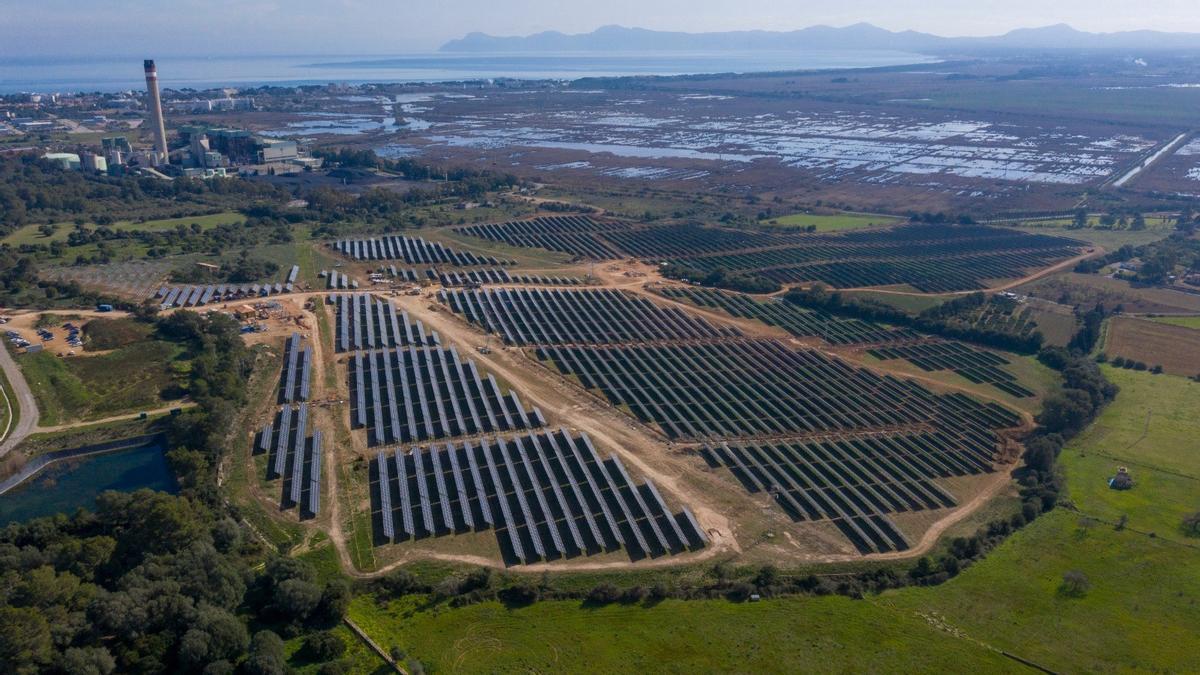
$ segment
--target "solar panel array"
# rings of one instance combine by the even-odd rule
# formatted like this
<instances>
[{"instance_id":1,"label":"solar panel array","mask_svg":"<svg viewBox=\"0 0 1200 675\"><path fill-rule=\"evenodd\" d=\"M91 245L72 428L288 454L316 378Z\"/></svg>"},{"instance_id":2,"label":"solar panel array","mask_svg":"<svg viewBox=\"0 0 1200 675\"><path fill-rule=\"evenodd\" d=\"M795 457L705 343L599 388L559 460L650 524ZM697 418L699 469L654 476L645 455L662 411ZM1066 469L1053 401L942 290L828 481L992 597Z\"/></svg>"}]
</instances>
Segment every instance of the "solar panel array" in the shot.
<instances>
[{"instance_id":1,"label":"solar panel array","mask_svg":"<svg viewBox=\"0 0 1200 675\"><path fill-rule=\"evenodd\" d=\"M413 283L418 283L421 279L421 275L416 269L403 267L398 268L395 264L379 267L380 272L394 278Z\"/></svg>"},{"instance_id":2,"label":"solar panel array","mask_svg":"<svg viewBox=\"0 0 1200 675\"><path fill-rule=\"evenodd\" d=\"M808 309L782 299L759 301L742 294L704 288L684 287L665 287L658 291L666 297L687 301L699 306L720 308L735 317L755 319L767 324L777 326L796 336L804 337L815 336L835 345L858 344L881 344L921 339L921 335L906 328L886 328L862 320L837 318L825 312Z\"/></svg>"},{"instance_id":3,"label":"solar panel array","mask_svg":"<svg viewBox=\"0 0 1200 675\"><path fill-rule=\"evenodd\" d=\"M422 322L410 318L406 310L397 311L393 303L365 293L329 295L327 300L336 306L335 327L335 348L340 352L353 350L400 347L413 345L432 346L440 344L440 338L436 331L427 332Z\"/></svg>"},{"instance_id":4,"label":"solar panel array","mask_svg":"<svg viewBox=\"0 0 1200 675\"><path fill-rule=\"evenodd\" d=\"M750 492L768 492L795 521L830 520L862 553L906 550L909 545L904 535L885 514L921 511L955 506L954 498L931 479L990 473L993 445L988 439L960 439L942 431L889 435L863 435L834 439L715 445L705 448L704 455L712 466L726 466Z\"/></svg>"},{"instance_id":5,"label":"solar panel array","mask_svg":"<svg viewBox=\"0 0 1200 675\"><path fill-rule=\"evenodd\" d=\"M267 454L267 480L281 479L281 504L283 508L300 507L302 516L315 517L320 511L321 470L322 462L322 439L320 430L309 430L309 405L303 402L297 409L289 405L284 406L276 417L274 423L267 425L261 430L255 451Z\"/></svg>"},{"instance_id":6,"label":"solar panel array","mask_svg":"<svg viewBox=\"0 0 1200 675\"><path fill-rule=\"evenodd\" d=\"M309 400L313 351L312 346L301 348L302 339L299 333L294 333L285 341L285 351L283 369L281 377L279 399L281 403L289 403Z\"/></svg>"},{"instance_id":7,"label":"solar panel array","mask_svg":"<svg viewBox=\"0 0 1200 675\"><path fill-rule=\"evenodd\" d=\"M163 308L204 306L208 304L289 293L294 290L294 285L290 281L285 284L281 283L249 284L186 285L170 287L166 286L160 287L154 297L160 300L160 304Z\"/></svg>"},{"instance_id":8,"label":"solar panel array","mask_svg":"<svg viewBox=\"0 0 1200 675\"><path fill-rule=\"evenodd\" d=\"M493 375L480 373L473 360L461 359L454 348L410 347L356 352L349 359L352 427L367 429L369 445L419 441L494 432L523 430L545 426L545 419L539 409L526 410L515 391L503 395Z\"/></svg>"},{"instance_id":9,"label":"solar panel array","mask_svg":"<svg viewBox=\"0 0 1200 675\"><path fill-rule=\"evenodd\" d=\"M585 388L601 390L614 405L627 405L640 420L658 424L669 437L695 439L780 436L890 428L927 422L933 412L929 407L930 392L914 382L880 375L815 350L794 350L771 340L743 340L726 342L673 345L626 345L602 347L539 347L538 357L551 360L560 372L576 375ZM981 416L981 422L998 429L1020 424L1016 415L1001 408Z\"/></svg>"},{"instance_id":10,"label":"solar panel array","mask_svg":"<svg viewBox=\"0 0 1200 675\"><path fill-rule=\"evenodd\" d=\"M931 343L881 347L868 352L884 361L899 358L907 360L927 372L949 370L975 383L988 384L1017 398L1034 397L1034 392L1019 384L1015 376L1000 366L1009 364L1008 360L993 352L976 348L959 342L935 342Z\"/></svg>"},{"instance_id":11,"label":"solar panel array","mask_svg":"<svg viewBox=\"0 0 1200 675\"><path fill-rule=\"evenodd\" d=\"M565 430L507 438L496 438L430 447L378 452L373 469L373 509L380 537L387 542L493 529L508 564L530 563L594 554L623 547L633 560L701 549L708 539L688 509L673 515L651 481L636 485L616 455L602 461L586 435L572 436Z\"/></svg>"},{"instance_id":12,"label":"solar panel array","mask_svg":"<svg viewBox=\"0 0 1200 675\"><path fill-rule=\"evenodd\" d=\"M602 344L727 338L741 335L737 329L717 326L677 308L661 307L648 300L624 291L608 289L503 289L442 291L439 298L452 309L489 331L501 334L506 343L517 345L546 344Z\"/></svg>"},{"instance_id":13,"label":"solar panel array","mask_svg":"<svg viewBox=\"0 0 1200 675\"><path fill-rule=\"evenodd\" d=\"M495 224L483 224L457 228L456 232L467 235L520 247L541 248L552 251L567 253L575 256L601 260L622 257L622 252L599 236L603 232L627 229L632 225L620 221L600 220L585 216L572 216L543 217Z\"/></svg>"},{"instance_id":14,"label":"solar panel array","mask_svg":"<svg viewBox=\"0 0 1200 675\"><path fill-rule=\"evenodd\" d=\"M333 247L341 253L355 260L402 260L409 264L442 264L460 266L495 266L511 264L511 261L454 249L437 242L429 242L422 238L399 235L388 235L376 238L339 240L333 243Z\"/></svg>"},{"instance_id":15,"label":"solar panel array","mask_svg":"<svg viewBox=\"0 0 1200 675\"><path fill-rule=\"evenodd\" d=\"M327 290L346 290L357 289L359 286L357 280L351 279L347 274L336 271L326 271L324 270L319 273L322 278L326 278L327 282Z\"/></svg>"}]
</instances>

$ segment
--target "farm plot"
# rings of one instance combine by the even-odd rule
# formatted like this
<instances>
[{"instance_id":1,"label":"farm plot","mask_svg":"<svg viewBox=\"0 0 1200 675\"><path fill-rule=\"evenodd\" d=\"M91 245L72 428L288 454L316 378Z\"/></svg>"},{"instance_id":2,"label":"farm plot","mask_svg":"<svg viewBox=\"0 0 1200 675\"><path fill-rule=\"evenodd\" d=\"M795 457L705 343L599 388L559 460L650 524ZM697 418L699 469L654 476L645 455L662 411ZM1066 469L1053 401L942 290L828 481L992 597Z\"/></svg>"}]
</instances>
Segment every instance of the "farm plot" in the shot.
<instances>
[{"instance_id":1,"label":"farm plot","mask_svg":"<svg viewBox=\"0 0 1200 675\"><path fill-rule=\"evenodd\" d=\"M1038 327L1034 312L1028 305L1023 305L1015 299L998 295L994 295L978 306L954 315L942 317L951 325L979 331L996 333L1021 338L1028 338Z\"/></svg>"},{"instance_id":2,"label":"farm plot","mask_svg":"<svg viewBox=\"0 0 1200 675\"><path fill-rule=\"evenodd\" d=\"M498 259L492 256L480 255L467 251L460 251L436 242L429 242L422 238L399 235L387 235L378 238L338 240L332 244L333 248L349 258L362 261L379 260L402 260L409 264L441 264L459 266L497 266L511 264L511 261Z\"/></svg>"},{"instance_id":3,"label":"farm plot","mask_svg":"<svg viewBox=\"0 0 1200 675\"><path fill-rule=\"evenodd\" d=\"M816 441L708 446L703 453L710 465L728 467L748 491L770 493L789 516L797 521L831 520L862 553L907 549L909 545L902 532L883 514L945 508L957 505L954 497L935 483L933 479L991 472L994 444L979 438L960 439L942 431L922 433L860 436Z\"/></svg>"},{"instance_id":4,"label":"farm plot","mask_svg":"<svg viewBox=\"0 0 1200 675\"><path fill-rule=\"evenodd\" d=\"M423 346L435 346L441 343L436 331L427 332L420 320L411 319L404 309L398 315L395 305L383 299L363 293L329 295L327 301L336 307L334 343L337 351L342 352L353 350L402 347L414 345Z\"/></svg>"},{"instance_id":5,"label":"farm plot","mask_svg":"<svg viewBox=\"0 0 1200 675\"><path fill-rule=\"evenodd\" d=\"M881 344L919 339L920 335L908 329L890 329L857 319L841 319L824 312L807 309L786 301L775 299L761 302L740 294L710 289L696 288L666 287L657 291L666 297L686 301L702 307L720 308L734 317L756 319L770 325L777 326L799 337L816 336L834 345L861 344Z\"/></svg>"},{"instance_id":6,"label":"farm plot","mask_svg":"<svg viewBox=\"0 0 1200 675\"><path fill-rule=\"evenodd\" d=\"M699 549L707 543L703 531L687 508L673 515L655 486L649 481L637 485L616 455L602 461L586 435L573 436L565 430L509 438L496 438L430 448L379 452L372 467L372 510L378 538L382 543L493 529L507 565L596 554L624 547L632 560Z\"/></svg>"},{"instance_id":7,"label":"farm plot","mask_svg":"<svg viewBox=\"0 0 1200 675\"><path fill-rule=\"evenodd\" d=\"M410 346L406 348L355 352L349 360L349 376L352 427L366 429L369 446L538 428L546 425L545 419L539 408L525 409L514 390L505 396L492 373L481 374L473 360L461 359L454 347L447 348Z\"/></svg>"},{"instance_id":8,"label":"farm plot","mask_svg":"<svg viewBox=\"0 0 1200 675\"><path fill-rule=\"evenodd\" d=\"M994 405L981 405L964 396L937 396L913 382L884 377L813 350L792 350L772 340L739 340L707 344L703 343L660 346L562 347L538 347L537 357L551 361L560 371L577 376L585 388L601 390L614 405L626 405L642 422L657 424L671 439L696 439L788 436L899 428L925 424L948 415L971 425L970 432L1018 425L1016 414Z\"/></svg>"},{"instance_id":9,"label":"farm plot","mask_svg":"<svg viewBox=\"0 0 1200 675\"><path fill-rule=\"evenodd\" d=\"M601 233L626 229L632 226L621 221L601 220L586 216L551 216L501 223L476 225L454 229L458 233L518 247L537 248L566 253L577 257L603 260L621 257L622 252L600 237Z\"/></svg>"},{"instance_id":10,"label":"farm plot","mask_svg":"<svg viewBox=\"0 0 1200 675\"><path fill-rule=\"evenodd\" d=\"M322 466L322 436L320 430L312 429L309 435L309 410L307 402L294 409L290 404L283 407L272 423L265 426L258 435L255 452L267 454L267 480L281 479L281 504L283 508L300 507L301 517L316 517L320 511L321 472Z\"/></svg>"},{"instance_id":11,"label":"farm plot","mask_svg":"<svg viewBox=\"0 0 1200 675\"><path fill-rule=\"evenodd\" d=\"M905 284L929 293L983 289L984 281L1020 277L1031 269L1044 267L1075 255L1079 245L1077 241L985 226L930 226L923 225L829 235L806 235L810 240L803 244L739 253L710 254L669 260L674 264L694 269L701 275L719 269L758 275L782 283L822 282L838 288L898 285Z\"/></svg>"},{"instance_id":12,"label":"farm plot","mask_svg":"<svg viewBox=\"0 0 1200 675\"><path fill-rule=\"evenodd\" d=\"M442 291L440 297L451 309L487 330L501 335L507 344L522 345L545 344L601 344L662 342L727 338L741 335L736 329L716 326L676 308L662 308L647 300L623 291L609 289L565 290L541 289L488 289L490 290Z\"/></svg>"},{"instance_id":13,"label":"farm plot","mask_svg":"<svg viewBox=\"0 0 1200 675\"><path fill-rule=\"evenodd\" d=\"M1150 367L1161 366L1165 373L1190 377L1200 374L1200 330L1128 317L1114 317L1110 322L1104 348L1110 358L1119 357L1145 364Z\"/></svg>"},{"instance_id":14,"label":"farm plot","mask_svg":"<svg viewBox=\"0 0 1200 675\"><path fill-rule=\"evenodd\" d=\"M932 343L881 347L867 351L873 356L882 360L905 359L927 372L949 370L977 384L988 384L1014 397L1023 398L1034 396L1033 392L1019 384L1016 377L999 366L1008 365L1008 360L993 352L977 349L959 342L936 342Z\"/></svg>"}]
</instances>

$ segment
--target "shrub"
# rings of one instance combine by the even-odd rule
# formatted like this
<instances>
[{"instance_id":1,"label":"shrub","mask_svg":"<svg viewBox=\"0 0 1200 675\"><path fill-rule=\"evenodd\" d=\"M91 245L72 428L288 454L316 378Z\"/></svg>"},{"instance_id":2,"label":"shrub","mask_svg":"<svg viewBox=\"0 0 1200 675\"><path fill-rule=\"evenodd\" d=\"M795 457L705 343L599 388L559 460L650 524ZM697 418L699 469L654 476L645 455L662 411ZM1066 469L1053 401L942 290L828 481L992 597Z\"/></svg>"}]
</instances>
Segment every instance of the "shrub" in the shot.
<instances>
[{"instance_id":1,"label":"shrub","mask_svg":"<svg viewBox=\"0 0 1200 675\"><path fill-rule=\"evenodd\" d=\"M328 631L322 631L306 636L303 641L303 648L308 657L314 661L321 662L330 661L338 658L346 652L346 644L342 638Z\"/></svg>"},{"instance_id":2,"label":"shrub","mask_svg":"<svg viewBox=\"0 0 1200 675\"><path fill-rule=\"evenodd\" d=\"M1081 597L1085 596L1091 587L1090 581L1084 573L1078 570L1069 570L1063 574L1063 581L1059 588L1059 592L1064 595L1070 597Z\"/></svg>"}]
</instances>

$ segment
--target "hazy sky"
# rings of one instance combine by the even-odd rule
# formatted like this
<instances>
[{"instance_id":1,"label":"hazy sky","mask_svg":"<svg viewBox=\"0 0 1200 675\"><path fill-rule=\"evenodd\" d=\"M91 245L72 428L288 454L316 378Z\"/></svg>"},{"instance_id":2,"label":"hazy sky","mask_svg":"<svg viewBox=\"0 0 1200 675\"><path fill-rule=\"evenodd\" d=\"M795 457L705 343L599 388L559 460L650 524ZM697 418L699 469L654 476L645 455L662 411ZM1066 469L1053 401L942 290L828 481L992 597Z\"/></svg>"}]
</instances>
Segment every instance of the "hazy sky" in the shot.
<instances>
[{"instance_id":1,"label":"hazy sky","mask_svg":"<svg viewBox=\"0 0 1200 675\"><path fill-rule=\"evenodd\" d=\"M498 35L520 35L546 30L583 33L607 24L693 32L744 29L790 30L816 24L843 25L865 21L893 30L910 29L950 36L999 34L1013 28L1068 23L1082 30L1106 32L1144 28L1173 31L1200 32L1198 0L823 0L587 0L135 0L0 0L0 57L96 54L124 55L153 53L164 56L228 54L387 54L434 50L443 42L475 30Z\"/></svg>"}]
</instances>

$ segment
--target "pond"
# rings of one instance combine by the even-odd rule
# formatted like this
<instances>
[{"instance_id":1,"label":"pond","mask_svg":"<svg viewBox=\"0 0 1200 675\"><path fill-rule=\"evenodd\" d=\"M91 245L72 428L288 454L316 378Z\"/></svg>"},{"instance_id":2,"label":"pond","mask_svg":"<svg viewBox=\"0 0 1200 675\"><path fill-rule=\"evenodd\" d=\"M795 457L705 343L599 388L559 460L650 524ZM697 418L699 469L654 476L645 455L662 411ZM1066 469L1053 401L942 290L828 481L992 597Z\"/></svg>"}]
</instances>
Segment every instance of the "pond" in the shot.
<instances>
[{"instance_id":1,"label":"pond","mask_svg":"<svg viewBox=\"0 0 1200 675\"><path fill-rule=\"evenodd\" d=\"M155 440L147 445L59 461L50 464L16 487L0 496L0 526L12 521L21 521L62 512L70 514L80 507L94 509L96 497L103 491L114 490L127 492L143 488L174 493L179 489L165 457L165 448L161 440Z\"/></svg>"}]
</instances>

